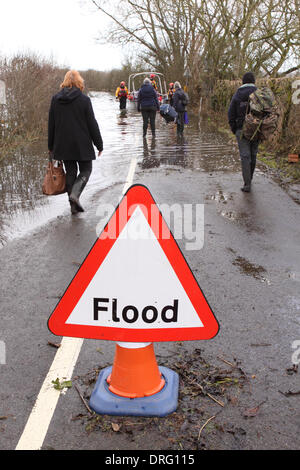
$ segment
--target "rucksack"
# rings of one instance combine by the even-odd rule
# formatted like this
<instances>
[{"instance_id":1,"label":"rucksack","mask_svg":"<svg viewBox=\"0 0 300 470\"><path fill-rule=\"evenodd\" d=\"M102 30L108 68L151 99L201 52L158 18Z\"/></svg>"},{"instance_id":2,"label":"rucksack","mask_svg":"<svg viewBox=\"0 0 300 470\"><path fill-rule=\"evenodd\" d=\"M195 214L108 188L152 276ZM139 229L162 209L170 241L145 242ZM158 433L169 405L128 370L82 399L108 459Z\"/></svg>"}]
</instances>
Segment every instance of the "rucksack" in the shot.
<instances>
[{"instance_id":1,"label":"rucksack","mask_svg":"<svg viewBox=\"0 0 300 470\"><path fill-rule=\"evenodd\" d=\"M242 136L250 141L258 140L259 141L264 141L274 134L277 128L279 115L277 110L275 97L272 91L267 87L261 87L252 93L249 97L245 118L242 131Z\"/></svg>"},{"instance_id":2,"label":"rucksack","mask_svg":"<svg viewBox=\"0 0 300 470\"><path fill-rule=\"evenodd\" d=\"M189 98L186 92L182 91L182 95L181 95L180 99L183 105L186 106L189 104Z\"/></svg>"}]
</instances>

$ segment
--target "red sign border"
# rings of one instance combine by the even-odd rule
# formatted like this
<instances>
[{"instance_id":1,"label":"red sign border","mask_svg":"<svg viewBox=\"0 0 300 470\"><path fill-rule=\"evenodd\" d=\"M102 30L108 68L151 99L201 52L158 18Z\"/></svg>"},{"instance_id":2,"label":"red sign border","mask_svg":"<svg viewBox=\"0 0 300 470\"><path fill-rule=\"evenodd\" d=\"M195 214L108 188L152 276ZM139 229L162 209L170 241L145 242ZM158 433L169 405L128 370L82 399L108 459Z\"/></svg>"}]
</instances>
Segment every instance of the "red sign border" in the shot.
<instances>
[{"instance_id":1,"label":"red sign border","mask_svg":"<svg viewBox=\"0 0 300 470\"><path fill-rule=\"evenodd\" d=\"M211 339L219 333L219 324L212 311L180 248L173 236L147 187L138 183L129 188L105 227L102 233L93 246L48 320L48 328L55 335L62 336L123 342L159 342L205 340ZM132 215L127 213L127 219L120 220L118 216L124 204L129 208L135 205L140 206L151 227L150 215L156 211L164 234L170 233L169 237L157 237L159 243L202 322L203 327L178 328L148 328L144 329L122 328L67 324L67 320L120 234ZM117 227L116 237L112 239L106 236L112 224Z\"/></svg>"}]
</instances>

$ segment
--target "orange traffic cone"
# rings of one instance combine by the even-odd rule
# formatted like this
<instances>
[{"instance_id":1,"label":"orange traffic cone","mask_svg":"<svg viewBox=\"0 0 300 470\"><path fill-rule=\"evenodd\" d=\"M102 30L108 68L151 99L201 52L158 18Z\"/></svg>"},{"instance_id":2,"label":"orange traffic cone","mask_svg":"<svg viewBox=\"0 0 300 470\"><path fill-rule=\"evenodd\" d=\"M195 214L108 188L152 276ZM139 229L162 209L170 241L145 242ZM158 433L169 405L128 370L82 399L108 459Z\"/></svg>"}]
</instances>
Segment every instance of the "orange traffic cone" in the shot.
<instances>
[{"instance_id":1,"label":"orange traffic cone","mask_svg":"<svg viewBox=\"0 0 300 470\"><path fill-rule=\"evenodd\" d=\"M133 398L149 397L161 391L165 387L165 382L159 369L156 361L153 344L147 345L141 348L130 349L116 344L116 353L111 375L108 376L107 381L109 385L109 390L120 397Z\"/></svg>"},{"instance_id":2,"label":"orange traffic cone","mask_svg":"<svg viewBox=\"0 0 300 470\"><path fill-rule=\"evenodd\" d=\"M122 416L153 416L162 417L172 413L177 409L178 401L179 377L177 373L163 366L158 367L155 356L153 344L147 343L117 343L116 348L116 353L113 367L107 367L100 372L96 385L90 399L90 408L99 414Z\"/></svg>"}]
</instances>

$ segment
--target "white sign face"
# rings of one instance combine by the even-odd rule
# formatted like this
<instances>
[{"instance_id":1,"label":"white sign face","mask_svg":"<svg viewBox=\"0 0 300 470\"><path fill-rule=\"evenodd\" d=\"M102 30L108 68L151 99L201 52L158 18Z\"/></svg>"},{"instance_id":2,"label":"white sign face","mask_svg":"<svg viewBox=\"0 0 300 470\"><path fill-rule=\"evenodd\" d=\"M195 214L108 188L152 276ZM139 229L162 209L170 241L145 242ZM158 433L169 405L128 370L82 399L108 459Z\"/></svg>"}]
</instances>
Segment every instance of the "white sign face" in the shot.
<instances>
[{"instance_id":1,"label":"white sign face","mask_svg":"<svg viewBox=\"0 0 300 470\"><path fill-rule=\"evenodd\" d=\"M6 86L4 81L0 80L0 104L5 105L6 103Z\"/></svg>"},{"instance_id":2,"label":"white sign face","mask_svg":"<svg viewBox=\"0 0 300 470\"><path fill-rule=\"evenodd\" d=\"M141 329L145 328L162 329L204 327L200 319L166 255L162 249L140 207L138 206L117 239L67 320L66 324L119 328Z\"/></svg>"}]
</instances>

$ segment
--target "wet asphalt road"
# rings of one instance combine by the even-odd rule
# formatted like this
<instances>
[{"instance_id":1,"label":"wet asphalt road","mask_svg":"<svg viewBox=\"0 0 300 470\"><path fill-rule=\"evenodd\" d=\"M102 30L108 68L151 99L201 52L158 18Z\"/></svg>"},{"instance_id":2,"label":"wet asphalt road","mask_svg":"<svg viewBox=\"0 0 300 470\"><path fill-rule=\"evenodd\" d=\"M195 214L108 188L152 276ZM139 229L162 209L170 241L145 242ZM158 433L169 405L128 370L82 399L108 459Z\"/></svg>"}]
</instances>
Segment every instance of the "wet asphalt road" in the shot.
<instances>
[{"instance_id":1,"label":"wet asphalt road","mask_svg":"<svg viewBox=\"0 0 300 470\"><path fill-rule=\"evenodd\" d=\"M133 182L147 185L158 204L205 204L205 236L203 249L187 252L184 238L178 242L220 324L220 333L211 341L182 343L181 350L192 351L200 346L211 363L218 363L220 356L231 362L236 359L249 378L249 383L236 404L222 409L217 419L245 430L238 439L228 432L208 442L211 449L299 449L300 415L299 395L285 397L284 392L300 390L299 373L287 373L292 364L292 343L300 338L300 243L299 206L261 168L256 172L251 195L240 192L241 176L235 145L210 131L195 117L187 129L183 140L177 140L175 129L157 117L158 131L155 141L150 135L143 142L140 116L130 107L127 116L120 116L118 106L109 95L101 94L93 100L106 148L102 159L95 162L94 173L83 198L86 213L71 218L65 196L45 202L13 211L4 217L2 238L6 242L0 251L1 265L1 313L0 340L6 345L6 364L0 365L0 449L12 449L16 447L56 351L48 342L61 342L47 330L47 319L96 239L97 211L100 203L118 204L127 175L131 158L137 155L139 164ZM73 417L86 411L73 386L60 398L43 445L44 449L167 449L168 443L157 434L148 436L147 442L114 433L86 433L84 426ZM85 340L74 371L74 377L83 376L94 369L113 363L114 343ZM163 366L166 357L176 359L177 343L163 343L154 345L158 362ZM242 411L262 404L257 416L246 420ZM104 119L103 109L109 117Z\"/></svg>"}]
</instances>

